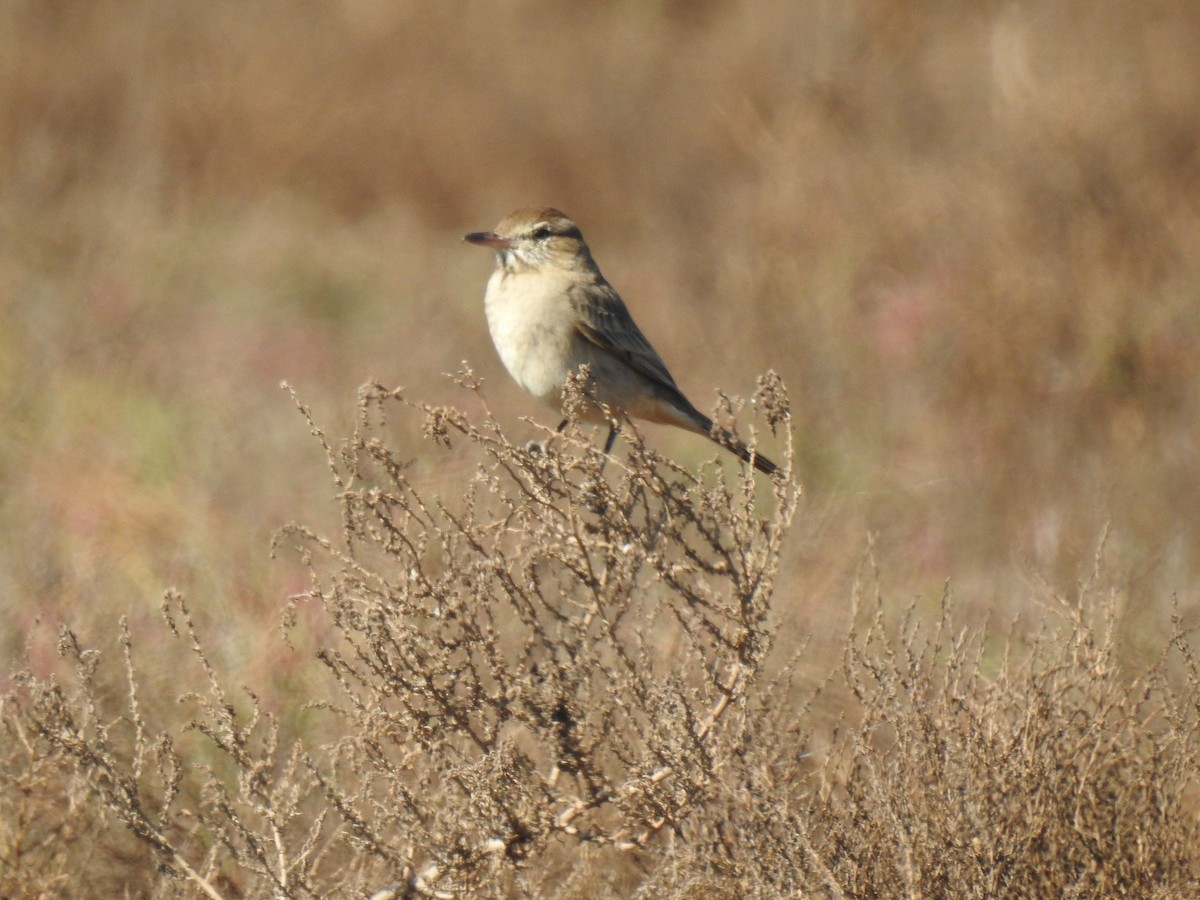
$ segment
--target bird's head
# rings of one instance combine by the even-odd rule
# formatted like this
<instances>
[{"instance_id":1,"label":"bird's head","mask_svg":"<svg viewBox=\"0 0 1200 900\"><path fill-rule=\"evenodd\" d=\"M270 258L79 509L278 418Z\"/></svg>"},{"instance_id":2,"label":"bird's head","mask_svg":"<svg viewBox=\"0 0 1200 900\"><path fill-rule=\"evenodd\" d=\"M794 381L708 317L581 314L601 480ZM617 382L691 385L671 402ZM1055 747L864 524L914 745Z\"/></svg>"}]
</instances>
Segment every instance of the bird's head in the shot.
<instances>
[{"instance_id":1,"label":"bird's head","mask_svg":"<svg viewBox=\"0 0 1200 900\"><path fill-rule=\"evenodd\" d=\"M526 208L515 211L503 219L493 231L471 233L464 236L464 241L494 249L499 266L512 271L549 266L564 268L588 267L592 265L590 252L577 225L560 211L552 208Z\"/></svg>"}]
</instances>

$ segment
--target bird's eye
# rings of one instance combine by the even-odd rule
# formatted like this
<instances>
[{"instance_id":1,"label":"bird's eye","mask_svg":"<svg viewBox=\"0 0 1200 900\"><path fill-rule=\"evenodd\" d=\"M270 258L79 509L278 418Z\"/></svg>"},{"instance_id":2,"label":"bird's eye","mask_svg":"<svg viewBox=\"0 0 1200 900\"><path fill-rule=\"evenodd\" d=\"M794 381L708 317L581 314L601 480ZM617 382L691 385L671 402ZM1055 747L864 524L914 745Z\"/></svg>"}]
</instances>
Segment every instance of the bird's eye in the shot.
<instances>
[{"instance_id":1,"label":"bird's eye","mask_svg":"<svg viewBox=\"0 0 1200 900\"><path fill-rule=\"evenodd\" d=\"M549 226L543 225L538 228L533 232L532 237L538 240L543 240L551 236L552 232Z\"/></svg>"}]
</instances>

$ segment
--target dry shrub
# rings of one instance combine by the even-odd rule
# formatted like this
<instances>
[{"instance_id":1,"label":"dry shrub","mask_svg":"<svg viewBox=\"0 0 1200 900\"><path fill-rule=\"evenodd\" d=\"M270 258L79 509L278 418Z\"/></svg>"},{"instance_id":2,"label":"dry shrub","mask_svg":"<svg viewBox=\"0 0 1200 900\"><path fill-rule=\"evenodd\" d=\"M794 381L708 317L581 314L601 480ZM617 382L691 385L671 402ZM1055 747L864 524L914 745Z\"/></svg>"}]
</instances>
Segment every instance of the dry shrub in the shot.
<instances>
[{"instance_id":1,"label":"dry shrub","mask_svg":"<svg viewBox=\"0 0 1200 900\"><path fill-rule=\"evenodd\" d=\"M72 759L89 806L104 811L155 853L162 871L207 895L285 896L323 896L397 881L397 891L532 892L578 852L639 850L701 806L714 777L740 743L741 711L773 644L768 602L798 490L786 478L774 482L771 499L751 471L731 480L717 463L693 474L648 449L631 429L627 460L609 462L573 427L552 447L513 445L489 415L479 426L455 409L424 407L427 436L447 450L461 440L486 454L462 497L426 497L409 476L410 467L378 436L390 407L408 408L401 392L364 387L355 434L336 450L323 438L343 512L343 535L334 541L296 525L279 539L296 542L311 573L311 587L288 608L292 626L302 603L322 605L333 636L319 657L341 690L313 706L336 716L336 739L321 745L281 742L278 723L253 692L236 703L210 663L182 596L169 592L163 610L173 635L190 643L203 685L182 697L195 716L175 735L145 720L133 644L123 630L129 698L115 718L95 676L100 657L64 631L61 652L75 664L74 690L24 674L29 699L19 719L42 736L47 754ZM765 379L758 399L772 427L787 421L786 401L776 380ZM179 743L190 730L208 741Z\"/></svg>"},{"instance_id":2,"label":"dry shrub","mask_svg":"<svg viewBox=\"0 0 1200 900\"><path fill-rule=\"evenodd\" d=\"M898 627L888 627L884 601L877 592L858 636L848 637L842 671L824 687L838 698L842 716L828 733L803 718L775 710L751 743L753 755L726 773L723 801L689 823L687 842L693 860L706 846L711 871L722 873L729 894L771 896L799 892L832 897L1194 897L1200 888L1196 807L1200 663L1189 646L1178 618L1161 658L1137 675L1122 664L1117 634L1122 598L1092 577L1073 598L1048 596L1040 631L1023 636L1016 625L999 638L994 628L964 629L954 624L955 605L947 588L938 617L924 623L911 606ZM819 749L820 760L804 760L808 749Z\"/></svg>"},{"instance_id":3,"label":"dry shrub","mask_svg":"<svg viewBox=\"0 0 1200 900\"><path fill-rule=\"evenodd\" d=\"M660 457L630 430L627 454L607 462L575 426L541 444L515 445L488 413L477 422L457 409L426 406L372 383L361 391L355 433L336 447L301 406L327 455L342 512L343 533L334 540L293 524L278 540L299 550L311 582L287 607L292 636L322 611L329 628L318 656L330 691L310 701L308 729L285 728L272 709L283 686L231 693L210 661L183 597L170 591L162 609L174 639L190 647L194 666L176 666L181 720L151 722L135 643L122 625L124 700L101 675L101 656L64 630L59 650L75 667L69 680L23 675L3 707L6 835L0 881L13 895L117 888L148 896L522 896L1182 896L1199 890L1195 805L1200 669L1178 620L1159 660L1134 673L1119 648L1120 599L1097 572L1071 600L1047 595L1040 631L958 628L948 591L932 622L915 606L894 623L878 589L854 588L854 621L840 669L817 675L805 668L803 639L778 634L771 603L781 550L799 499L796 485L710 464L698 476ZM461 497L422 489L418 467L389 448L387 418L398 410L406 424L418 410L438 455L482 454ZM770 377L760 387L757 406L772 429L788 420L783 388ZM49 812L67 804L97 839L82 849Z\"/></svg>"},{"instance_id":4,"label":"dry shrub","mask_svg":"<svg viewBox=\"0 0 1200 900\"><path fill-rule=\"evenodd\" d=\"M326 784L332 802L373 851L423 884L478 890L488 881L515 878L514 864L545 854L552 840L628 849L644 845L662 828L680 824L729 755L733 729L716 727L742 704L772 645L768 608L783 538L795 507L796 491L785 479L774 484L774 509L763 519L752 472L731 483L719 468L696 475L656 455L631 430L629 456L613 479L601 478L604 457L575 430L567 432L568 452L513 445L490 417L479 427L457 410L425 407L427 435L447 447L465 437L494 463L479 469L462 498L425 498L406 474L407 465L371 432L371 420L404 396L372 385L362 393L358 432L340 452L328 451L345 510L341 548L300 528L289 532L336 566L325 574L317 564L306 600L323 603L344 640L320 656L343 689L344 699L332 706L350 735ZM772 424L786 419L786 406L772 379L759 391Z\"/></svg>"},{"instance_id":5,"label":"dry shrub","mask_svg":"<svg viewBox=\"0 0 1200 900\"><path fill-rule=\"evenodd\" d=\"M75 760L48 747L31 726L16 696L9 694L0 699L0 897L45 897L71 895L71 888L81 883L70 875L86 870L93 875L112 864L112 844L104 840L103 820L106 814L99 804L81 803Z\"/></svg>"}]
</instances>

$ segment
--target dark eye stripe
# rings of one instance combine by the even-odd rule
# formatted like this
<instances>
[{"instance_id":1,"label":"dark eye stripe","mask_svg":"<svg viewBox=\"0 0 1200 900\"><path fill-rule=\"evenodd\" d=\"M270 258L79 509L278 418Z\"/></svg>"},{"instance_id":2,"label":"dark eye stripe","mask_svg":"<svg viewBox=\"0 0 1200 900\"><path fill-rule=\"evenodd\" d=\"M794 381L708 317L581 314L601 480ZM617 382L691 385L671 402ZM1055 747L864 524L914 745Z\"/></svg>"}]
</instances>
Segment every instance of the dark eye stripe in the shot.
<instances>
[{"instance_id":1,"label":"dark eye stripe","mask_svg":"<svg viewBox=\"0 0 1200 900\"><path fill-rule=\"evenodd\" d=\"M538 226L532 233L532 238L539 240L543 240L553 236L558 236L572 238L576 240L582 240L582 236L580 231L577 227L573 225L563 230L557 230L549 224Z\"/></svg>"}]
</instances>

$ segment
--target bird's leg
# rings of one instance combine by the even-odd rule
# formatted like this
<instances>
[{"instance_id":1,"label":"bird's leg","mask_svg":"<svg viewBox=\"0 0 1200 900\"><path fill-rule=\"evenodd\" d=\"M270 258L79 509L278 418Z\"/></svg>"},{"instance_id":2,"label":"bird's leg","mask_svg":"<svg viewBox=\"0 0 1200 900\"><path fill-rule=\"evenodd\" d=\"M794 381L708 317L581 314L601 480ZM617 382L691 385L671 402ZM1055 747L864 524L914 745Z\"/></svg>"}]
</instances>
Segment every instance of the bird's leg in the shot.
<instances>
[{"instance_id":1,"label":"bird's leg","mask_svg":"<svg viewBox=\"0 0 1200 900\"><path fill-rule=\"evenodd\" d=\"M618 431L618 426L615 422L610 425L610 429L605 443L603 452L606 458L609 455L615 442Z\"/></svg>"},{"instance_id":2,"label":"bird's leg","mask_svg":"<svg viewBox=\"0 0 1200 900\"><path fill-rule=\"evenodd\" d=\"M608 459L616 438L618 430L618 426L615 421L610 424L610 429L605 442L601 464L598 475L602 475L603 471Z\"/></svg>"},{"instance_id":3,"label":"bird's leg","mask_svg":"<svg viewBox=\"0 0 1200 900\"><path fill-rule=\"evenodd\" d=\"M594 480L589 479L581 486L584 492L584 507L595 514L602 515L607 507L607 502L604 498L606 494L599 488L603 481L603 472L614 444L618 430L619 424L616 420L611 420L608 434L606 438L600 464Z\"/></svg>"},{"instance_id":4,"label":"bird's leg","mask_svg":"<svg viewBox=\"0 0 1200 900\"><path fill-rule=\"evenodd\" d=\"M615 420L610 423L610 429L606 438L603 451L603 456L600 469L601 474L615 443L619 428L618 424ZM561 433L570 421L569 418L564 418L556 428L556 432Z\"/></svg>"},{"instance_id":5,"label":"bird's leg","mask_svg":"<svg viewBox=\"0 0 1200 900\"><path fill-rule=\"evenodd\" d=\"M539 454L545 451L545 447L542 443L535 440L531 440L526 445L526 450L532 453ZM570 418L564 418L555 429L556 433L562 433L569 423Z\"/></svg>"}]
</instances>

